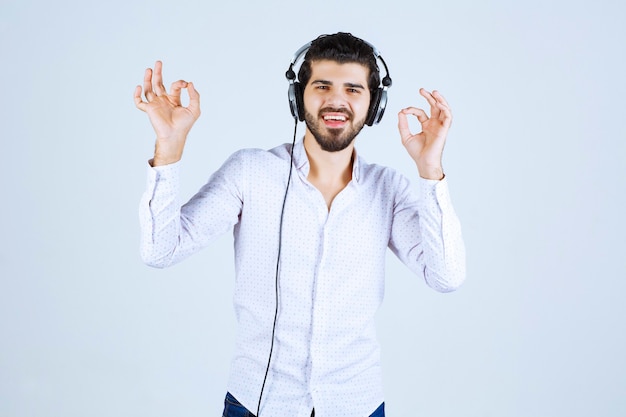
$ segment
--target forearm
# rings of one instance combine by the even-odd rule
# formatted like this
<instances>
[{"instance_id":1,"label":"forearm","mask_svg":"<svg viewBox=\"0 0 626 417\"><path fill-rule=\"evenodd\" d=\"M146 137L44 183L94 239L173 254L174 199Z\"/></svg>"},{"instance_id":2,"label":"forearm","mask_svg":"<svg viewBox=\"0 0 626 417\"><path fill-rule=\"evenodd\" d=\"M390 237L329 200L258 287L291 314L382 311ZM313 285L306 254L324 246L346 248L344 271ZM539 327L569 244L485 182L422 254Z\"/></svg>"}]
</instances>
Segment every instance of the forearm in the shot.
<instances>
[{"instance_id":1,"label":"forearm","mask_svg":"<svg viewBox=\"0 0 626 417\"><path fill-rule=\"evenodd\" d=\"M180 261L206 246L216 237L231 229L237 223L242 209L243 199L240 188L242 175L246 165L242 158L242 152L230 157L220 169L214 173L206 184L185 204L181 207L179 196L179 163L149 168L147 186L140 205L141 235L141 257L146 264L156 267L166 267Z\"/></svg>"},{"instance_id":2,"label":"forearm","mask_svg":"<svg viewBox=\"0 0 626 417\"><path fill-rule=\"evenodd\" d=\"M139 212L141 231L140 251L143 262L154 267L167 267L176 261L175 254L179 245L181 225L180 218L180 205L178 197L179 183L177 164L165 167L163 171L151 169L148 170L147 186L140 202Z\"/></svg>"},{"instance_id":3,"label":"forearm","mask_svg":"<svg viewBox=\"0 0 626 417\"><path fill-rule=\"evenodd\" d=\"M448 292L457 289L463 282L465 278L465 252L460 223L452 206L446 183L420 180L422 194L419 207L419 223L423 246L423 256L424 274L427 284L439 292Z\"/></svg>"}]
</instances>

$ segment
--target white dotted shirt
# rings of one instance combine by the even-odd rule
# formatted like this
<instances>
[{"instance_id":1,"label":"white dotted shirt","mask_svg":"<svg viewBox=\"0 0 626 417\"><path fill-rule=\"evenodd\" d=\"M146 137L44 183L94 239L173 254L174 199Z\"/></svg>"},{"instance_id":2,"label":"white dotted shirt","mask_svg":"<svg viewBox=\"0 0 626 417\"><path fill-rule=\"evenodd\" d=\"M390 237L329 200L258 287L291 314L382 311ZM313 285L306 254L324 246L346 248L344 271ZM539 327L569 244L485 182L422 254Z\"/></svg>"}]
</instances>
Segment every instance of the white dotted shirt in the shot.
<instances>
[{"instance_id":1,"label":"white dotted shirt","mask_svg":"<svg viewBox=\"0 0 626 417\"><path fill-rule=\"evenodd\" d=\"M451 204L446 181L419 180L419 194L412 189L407 179L392 169L367 163L358 155L353 165L352 181L335 198L329 211L322 195L307 179L309 164L303 145L300 140L294 148L294 168L285 208L279 283L279 311L270 371L263 395L260 416L275 417L309 417L314 406L316 417L348 416L367 417L383 402L379 348L375 332L375 314L383 299L386 249L390 248L408 267L431 287L442 292L455 290L465 278L465 255L460 226ZM180 163L148 169L147 189L141 201L140 216L142 233L141 258L150 266L165 267L181 260L209 244L213 238L232 229L234 233L236 276L234 304L239 330L227 389L247 408L255 413L268 360L275 306L275 281L280 215L288 175L291 145L283 145L269 151L253 149L242 150L232 155L191 200L181 207L178 198Z\"/></svg>"}]
</instances>

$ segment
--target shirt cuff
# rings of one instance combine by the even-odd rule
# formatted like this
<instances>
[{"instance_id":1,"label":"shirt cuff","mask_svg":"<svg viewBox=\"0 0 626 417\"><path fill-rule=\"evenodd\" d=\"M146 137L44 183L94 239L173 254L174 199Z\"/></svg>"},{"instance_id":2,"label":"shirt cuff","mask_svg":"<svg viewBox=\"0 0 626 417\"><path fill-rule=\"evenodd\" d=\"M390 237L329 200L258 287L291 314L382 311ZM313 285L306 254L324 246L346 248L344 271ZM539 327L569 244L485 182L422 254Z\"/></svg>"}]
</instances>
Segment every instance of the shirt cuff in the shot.
<instances>
[{"instance_id":1,"label":"shirt cuff","mask_svg":"<svg viewBox=\"0 0 626 417\"><path fill-rule=\"evenodd\" d=\"M180 169L181 163L180 161L170 164L153 167L150 163L152 161L148 161L147 168L147 180L146 189L152 191L150 194L162 193L167 194L174 193L178 193L180 174Z\"/></svg>"},{"instance_id":2,"label":"shirt cuff","mask_svg":"<svg viewBox=\"0 0 626 417\"><path fill-rule=\"evenodd\" d=\"M421 199L424 208L432 208L437 205L442 211L444 211L451 206L449 191L446 177L440 180L433 180L425 179L420 177L418 181Z\"/></svg>"}]
</instances>

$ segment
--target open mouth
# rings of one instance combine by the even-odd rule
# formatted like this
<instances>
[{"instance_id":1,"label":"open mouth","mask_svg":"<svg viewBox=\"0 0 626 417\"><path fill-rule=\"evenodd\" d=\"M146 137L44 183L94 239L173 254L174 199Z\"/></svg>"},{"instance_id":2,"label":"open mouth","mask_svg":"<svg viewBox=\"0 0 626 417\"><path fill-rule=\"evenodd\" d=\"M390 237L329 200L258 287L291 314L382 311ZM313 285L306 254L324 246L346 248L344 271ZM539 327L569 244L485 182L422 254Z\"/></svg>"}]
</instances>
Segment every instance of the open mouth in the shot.
<instances>
[{"instance_id":1,"label":"open mouth","mask_svg":"<svg viewBox=\"0 0 626 417\"><path fill-rule=\"evenodd\" d=\"M346 117L342 115L325 115L324 118L324 120L331 120L342 121L346 121Z\"/></svg>"},{"instance_id":2,"label":"open mouth","mask_svg":"<svg viewBox=\"0 0 626 417\"><path fill-rule=\"evenodd\" d=\"M328 127L334 128L343 126L348 120L348 116L342 113L327 113L322 115L325 125Z\"/></svg>"}]
</instances>

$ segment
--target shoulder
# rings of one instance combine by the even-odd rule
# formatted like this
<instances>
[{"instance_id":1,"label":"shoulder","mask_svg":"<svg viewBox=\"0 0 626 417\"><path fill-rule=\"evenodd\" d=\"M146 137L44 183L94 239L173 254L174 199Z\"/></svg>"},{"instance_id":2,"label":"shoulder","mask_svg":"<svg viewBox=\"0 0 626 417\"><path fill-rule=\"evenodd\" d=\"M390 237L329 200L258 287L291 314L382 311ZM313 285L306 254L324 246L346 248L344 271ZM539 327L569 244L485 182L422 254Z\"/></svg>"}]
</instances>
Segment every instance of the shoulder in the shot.
<instances>
[{"instance_id":1,"label":"shoulder","mask_svg":"<svg viewBox=\"0 0 626 417\"><path fill-rule=\"evenodd\" d=\"M365 190L372 195L378 196L381 200L386 201L395 206L406 204L412 204L416 201L418 196L410 180L404 175L396 169L386 166L378 164L369 164L362 160L359 161L361 178L359 182L363 185Z\"/></svg>"},{"instance_id":2,"label":"shoulder","mask_svg":"<svg viewBox=\"0 0 626 417\"><path fill-rule=\"evenodd\" d=\"M394 168L374 163L372 164L367 163L364 159L359 157L360 170L364 180L367 183L373 183L382 186L392 186L394 189L399 187L403 188L407 187L410 183L408 178Z\"/></svg>"},{"instance_id":3,"label":"shoulder","mask_svg":"<svg viewBox=\"0 0 626 417\"><path fill-rule=\"evenodd\" d=\"M258 165L270 163L281 157L273 150L281 147L270 150L266 150L258 148L246 148L238 150L231 154L226 160L223 165L224 168L235 166L245 167L249 168Z\"/></svg>"},{"instance_id":4,"label":"shoulder","mask_svg":"<svg viewBox=\"0 0 626 417\"><path fill-rule=\"evenodd\" d=\"M262 178L273 177L285 171L285 167L289 162L289 154L287 146L280 146L270 150L266 150L257 148L246 148L238 150L231 155L217 172L218 175L224 175L228 177L239 178L246 181L256 181Z\"/></svg>"},{"instance_id":5,"label":"shoulder","mask_svg":"<svg viewBox=\"0 0 626 417\"><path fill-rule=\"evenodd\" d=\"M259 163L275 161L276 159L283 160L289 157L289 151L290 145L284 144L268 150L257 148L246 148L238 150L231 155L228 160L243 161L251 163Z\"/></svg>"}]
</instances>

